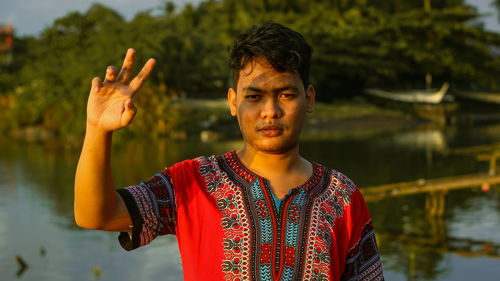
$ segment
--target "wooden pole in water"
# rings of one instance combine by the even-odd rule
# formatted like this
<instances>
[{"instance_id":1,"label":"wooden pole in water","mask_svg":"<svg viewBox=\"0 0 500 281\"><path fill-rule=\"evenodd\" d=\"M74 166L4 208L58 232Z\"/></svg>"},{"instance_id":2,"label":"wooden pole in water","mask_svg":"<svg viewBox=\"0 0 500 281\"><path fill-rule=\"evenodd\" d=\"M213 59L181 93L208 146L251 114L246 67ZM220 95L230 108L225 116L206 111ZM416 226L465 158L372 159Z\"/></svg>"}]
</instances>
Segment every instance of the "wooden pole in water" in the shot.
<instances>
[{"instance_id":1,"label":"wooden pole in water","mask_svg":"<svg viewBox=\"0 0 500 281\"><path fill-rule=\"evenodd\" d=\"M431 10L431 0L424 0L424 9L426 12L430 12Z\"/></svg>"},{"instance_id":2,"label":"wooden pole in water","mask_svg":"<svg viewBox=\"0 0 500 281\"><path fill-rule=\"evenodd\" d=\"M444 192L451 190L468 188L481 187L484 183L495 184L500 184L500 175L496 174L492 175L489 173L480 173L478 174L473 174L457 176L445 178L427 180L423 179L411 182L396 183L379 186L363 188L360 189L366 201L376 201L387 198L409 195L421 193ZM432 209L437 208L435 213L440 213L440 207L437 202L434 206L430 201L428 206Z\"/></svg>"},{"instance_id":3,"label":"wooden pole in water","mask_svg":"<svg viewBox=\"0 0 500 281\"><path fill-rule=\"evenodd\" d=\"M431 89L432 85L432 74L428 72L427 71L425 79L426 81L426 89ZM426 13L430 13L431 9L431 0L424 0L424 9Z\"/></svg>"}]
</instances>

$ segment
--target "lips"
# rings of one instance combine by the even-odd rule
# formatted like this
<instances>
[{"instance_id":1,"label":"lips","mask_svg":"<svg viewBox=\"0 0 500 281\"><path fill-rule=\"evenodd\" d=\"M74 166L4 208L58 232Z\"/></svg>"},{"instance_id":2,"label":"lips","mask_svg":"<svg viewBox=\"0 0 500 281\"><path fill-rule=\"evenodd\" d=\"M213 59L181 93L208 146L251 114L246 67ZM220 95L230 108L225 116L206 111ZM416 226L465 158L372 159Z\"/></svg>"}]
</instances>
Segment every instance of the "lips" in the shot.
<instances>
[{"instance_id":1,"label":"lips","mask_svg":"<svg viewBox=\"0 0 500 281\"><path fill-rule=\"evenodd\" d=\"M258 131L262 133L264 135L268 137L273 137L281 135L283 131L283 129L281 126L277 125L265 125L258 127Z\"/></svg>"}]
</instances>

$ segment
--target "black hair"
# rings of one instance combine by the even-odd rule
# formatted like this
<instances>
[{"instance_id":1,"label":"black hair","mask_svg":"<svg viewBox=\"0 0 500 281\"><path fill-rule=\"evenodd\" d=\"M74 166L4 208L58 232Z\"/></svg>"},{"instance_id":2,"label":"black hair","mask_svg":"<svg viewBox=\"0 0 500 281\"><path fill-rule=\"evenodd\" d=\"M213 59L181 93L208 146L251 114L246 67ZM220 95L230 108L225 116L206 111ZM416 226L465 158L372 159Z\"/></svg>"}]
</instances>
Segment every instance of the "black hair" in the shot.
<instances>
[{"instance_id":1,"label":"black hair","mask_svg":"<svg viewBox=\"0 0 500 281\"><path fill-rule=\"evenodd\" d=\"M245 32L236 37L233 47L230 50L230 66L232 77L233 86L236 87L239 78L240 72L248 63L259 57L265 58L273 68L281 72L298 72L304 85L304 90L309 84L309 75L311 60L312 49L301 34L289 28L277 23L267 22L260 27L254 26Z\"/></svg>"}]
</instances>

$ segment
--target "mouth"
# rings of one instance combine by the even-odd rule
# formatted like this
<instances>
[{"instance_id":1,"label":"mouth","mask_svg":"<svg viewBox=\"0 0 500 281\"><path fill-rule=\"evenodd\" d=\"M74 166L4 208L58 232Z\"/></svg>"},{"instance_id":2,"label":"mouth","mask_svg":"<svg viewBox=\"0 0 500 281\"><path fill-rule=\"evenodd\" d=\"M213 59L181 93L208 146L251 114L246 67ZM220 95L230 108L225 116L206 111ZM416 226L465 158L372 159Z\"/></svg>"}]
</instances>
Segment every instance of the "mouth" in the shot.
<instances>
[{"instance_id":1,"label":"mouth","mask_svg":"<svg viewBox=\"0 0 500 281\"><path fill-rule=\"evenodd\" d=\"M283 131L283 129L281 126L275 125L266 125L259 127L258 130L260 132L265 136L268 137L275 137L281 135Z\"/></svg>"}]
</instances>

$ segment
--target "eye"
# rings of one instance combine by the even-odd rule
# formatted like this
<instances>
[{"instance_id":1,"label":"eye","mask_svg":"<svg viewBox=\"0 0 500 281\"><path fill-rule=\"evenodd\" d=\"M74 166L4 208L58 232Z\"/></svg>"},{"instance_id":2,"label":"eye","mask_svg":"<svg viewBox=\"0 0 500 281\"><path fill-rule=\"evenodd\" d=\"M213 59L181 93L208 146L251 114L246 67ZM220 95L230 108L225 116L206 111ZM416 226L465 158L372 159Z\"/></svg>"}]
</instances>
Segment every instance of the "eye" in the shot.
<instances>
[{"instance_id":1,"label":"eye","mask_svg":"<svg viewBox=\"0 0 500 281\"><path fill-rule=\"evenodd\" d=\"M286 93L280 93L279 97L282 99L292 99L297 95L294 93L290 93L284 92Z\"/></svg>"},{"instance_id":2,"label":"eye","mask_svg":"<svg viewBox=\"0 0 500 281\"><path fill-rule=\"evenodd\" d=\"M261 96L257 94L248 94L250 95L246 95L245 98L245 99L253 101L253 100L257 100L260 99Z\"/></svg>"}]
</instances>

